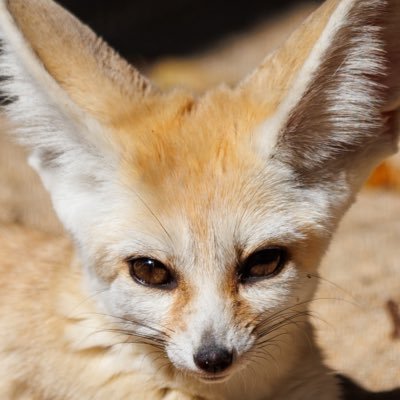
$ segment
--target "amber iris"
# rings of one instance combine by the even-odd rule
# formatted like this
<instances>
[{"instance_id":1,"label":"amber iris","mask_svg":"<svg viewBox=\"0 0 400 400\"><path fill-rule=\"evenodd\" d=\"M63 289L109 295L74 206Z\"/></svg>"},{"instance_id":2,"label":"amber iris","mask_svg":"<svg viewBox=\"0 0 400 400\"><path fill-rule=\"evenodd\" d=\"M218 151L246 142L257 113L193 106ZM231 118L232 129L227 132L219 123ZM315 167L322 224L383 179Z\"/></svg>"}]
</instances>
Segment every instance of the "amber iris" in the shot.
<instances>
[{"instance_id":1,"label":"amber iris","mask_svg":"<svg viewBox=\"0 0 400 400\"><path fill-rule=\"evenodd\" d=\"M176 285L176 281L173 275L170 271L164 264L157 260L149 258L134 258L128 260L129 265L129 269L131 277L138 283L142 285L159 288L166 289L173 289Z\"/></svg>"}]
</instances>

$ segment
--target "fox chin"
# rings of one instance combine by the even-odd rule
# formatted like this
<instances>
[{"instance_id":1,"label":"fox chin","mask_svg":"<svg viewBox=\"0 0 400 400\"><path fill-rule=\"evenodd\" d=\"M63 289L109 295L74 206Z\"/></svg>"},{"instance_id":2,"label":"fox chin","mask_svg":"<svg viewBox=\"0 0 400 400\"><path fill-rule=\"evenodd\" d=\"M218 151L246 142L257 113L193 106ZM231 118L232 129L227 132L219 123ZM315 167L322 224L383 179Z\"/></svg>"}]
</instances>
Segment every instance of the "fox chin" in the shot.
<instances>
[{"instance_id":1,"label":"fox chin","mask_svg":"<svg viewBox=\"0 0 400 400\"><path fill-rule=\"evenodd\" d=\"M5 399L53 400L118 399L340 400L342 395L338 379L325 365L314 338L309 307L317 286L318 267L339 222L370 172L382 159L396 151L400 87L400 3L396 0L328 0L250 75L234 88L221 85L198 96L180 88L163 93L83 24L52 0L0 0L1 75L0 88L8 100L4 110L15 139L29 151L29 163L40 177L66 233L56 236L21 225L0 225L0 370L0 398Z\"/></svg>"}]
</instances>

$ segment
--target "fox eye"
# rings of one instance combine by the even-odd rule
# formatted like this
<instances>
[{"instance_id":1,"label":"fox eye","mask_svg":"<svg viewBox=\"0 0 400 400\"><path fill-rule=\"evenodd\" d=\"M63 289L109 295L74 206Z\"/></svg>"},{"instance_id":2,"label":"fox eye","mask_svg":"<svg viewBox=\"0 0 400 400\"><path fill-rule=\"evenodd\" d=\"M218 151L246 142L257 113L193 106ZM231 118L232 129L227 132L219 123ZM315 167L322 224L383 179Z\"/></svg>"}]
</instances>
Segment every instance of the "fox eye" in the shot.
<instances>
[{"instance_id":1,"label":"fox eye","mask_svg":"<svg viewBox=\"0 0 400 400\"><path fill-rule=\"evenodd\" d=\"M153 287L163 289L172 289L176 287L176 281L174 277L167 267L159 261L154 259L148 258L138 258L134 259L128 259L129 271L132 278L138 283L145 286Z\"/></svg>"},{"instance_id":2,"label":"fox eye","mask_svg":"<svg viewBox=\"0 0 400 400\"><path fill-rule=\"evenodd\" d=\"M245 261L242 267L239 271L239 279L241 283L250 283L265 279L270 278L278 274L282 270L287 258L287 251L281 248L275 247L258 251L250 255Z\"/></svg>"}]
</instances>

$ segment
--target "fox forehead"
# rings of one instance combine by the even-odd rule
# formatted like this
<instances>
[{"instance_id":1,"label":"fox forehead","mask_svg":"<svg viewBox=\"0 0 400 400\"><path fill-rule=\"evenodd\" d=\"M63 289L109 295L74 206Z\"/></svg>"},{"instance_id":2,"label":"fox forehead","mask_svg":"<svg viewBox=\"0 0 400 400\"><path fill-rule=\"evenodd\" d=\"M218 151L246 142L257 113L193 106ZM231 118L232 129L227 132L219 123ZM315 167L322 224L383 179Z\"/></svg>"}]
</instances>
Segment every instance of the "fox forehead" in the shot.
<instances>
[{"instance_id":1,"label":"fox forehead","mask_svg":"<svg viewBox=\"0 0 400 400\"><path fill-rule=\"evenodd\" d=\"M155 257L180 268L224 271L237 261L237 251L253 251L261 245L286 245L304 238L305 234L318 229L322 212L309 209L305 190L297 190L291 171L282 164L267 161L274 147L257 149L257 129L265 119L266 112L265 107L246 106L234 90L220 88L198 99L179 91L142 106L148 108L146 113L124 115L114 123L111 131L120 156L119 181L124 189L120 192L107 191L108 202L119 202L118 217L114 215L105 222L110 232L117 232L110 240L116 257L136 255ZM97 259L98 272L105 271L108 276L110 264L105 257L105 261ZM108 253L110 247L103 239L105 246ZM161 101L167 105L161 108ZM317 200L312 198L314 206Z\"/></svg>"},{"instance_id":2,"label":"fox forehead","mask_svg":"<svg viewBox=\"0 0 400 400\"><path fill-rule=\"evenodd\" d=\"M252 134L255 128L265 117L265 110L259 110L250 104L246 106L236 92L227 88L220 88L200 98L195 98L183 92L176 92L171 95L161 96L142 106L146 108L146 113L133 113L118 120L112 128L113 138L119 142L122 156L121 172L127 182L134 178L148 186L159 187L172 185L174 180L184 185L193 184L197 186L205 177L209 183L212 176L224 171L233 170L238 175L248 166L254 163L252 144Z\"/></svg>"},{"instance_id":3,"label":"fox forehead","mask_svg":"<svg viewBox=\"0 0 400 400\"><path fill-rule=\"evenodd\" d=\"M287 245L303 238L319 229L325 205L314 207L319 202L325 203L321 193L311 193L297 188L291 171L283 165L268 159L273 149L257 148L256 129L266 119L266 107L244 104L243 98L235 91L225 88L219 88L198 99L180 91L142 106L148 109L146 113L124 115L113 124L112 133L120 154L119 178L124 189L122 194L109 192L108 198L120 198L119 218L110 218L108 222L112 231L118 231L118 238L113 238L121 244L122 253L148 252L154 255L154 249L162 248L163 252L154 256L164 257L166 252L180 265L193 264L187 257L191 254L203 265L217 262L225 265L229 260L234 262L236 250L250 251L262 243ZM116 221L124 221L121 228L115 229ZM134 238L140 236L140 243L135 243ZM269 108L269 114L273 115L273 108Z\"/></svg>"},{"instance_id":4,"label":"fox forehead","mask_svg":"<svg viewBox=\"0 0 400 400\"><path fill-rule=\"evenodd\" d=\"M241 85L233 89L223 86L211 89L200 97L195 97L190 93L180 90L164 94L159 93L143 97L141 101L136 100L129 106L122 107L118 104L109 108L108 113L112 135L120 143L122 150L122 174L128 180L140 177L141 181L160 190L163 182L171 186L178 180L179 185L192 184L197 187L203 179L210 188L210 179L220 171L234 170L236 177L241 175L246 176L249 169L260 171L264 169L264 164L256 162L266 158L273 148L274 140L268 141L270 146L266 148L263 141L263 157L257 159L257 145L261 147L254 136L258 127L275 115L290 92L290 97L296 98L299 94L291 92L291 87L304 61L328 19L334 3L326 3L318 19L312 16L284 46L266 58L261 66L263 81L258 81L259 73L254 73ZM309 26L313 27L300 45L293 45ZM273 137L279 126L275 126L275 132L269 132ZM259 93L258 87L263 88Z\"/></svg>"},{"instance_id":5,"label":"fox forehead","mask_svg":"<svg viewBox=\"0 0 400 400\"><path fill-rule=\"evenodd\" d=\"M187 270L195 277L194 271L219 271L223 276L252 252L268 246L279 246L296 248L298 253L315 244L317 236L324 236L326 220L324 213L325 202L321 193L313 193L297 189L287 183L289 173L283 168L268 168L264 175L252 173L251 168L246 177L234 170L213 173L212 167L206 166L207 170L198 176L197 182L179 182L179 176L166 176L167 181L156 187L138 184L131 180L122 193L109 194L110 200L114 196L118 196L119 205L112 216L105 221L107 235L91 235L91 237L102 237L102 244L96 254L104 252L117 258L136 256L145 256L155 258L182 271ZM112 265L107 258L96 263L101 269L108 268ZM313 269L313 260L308 264Z\"/></svg>"}]
</instances>

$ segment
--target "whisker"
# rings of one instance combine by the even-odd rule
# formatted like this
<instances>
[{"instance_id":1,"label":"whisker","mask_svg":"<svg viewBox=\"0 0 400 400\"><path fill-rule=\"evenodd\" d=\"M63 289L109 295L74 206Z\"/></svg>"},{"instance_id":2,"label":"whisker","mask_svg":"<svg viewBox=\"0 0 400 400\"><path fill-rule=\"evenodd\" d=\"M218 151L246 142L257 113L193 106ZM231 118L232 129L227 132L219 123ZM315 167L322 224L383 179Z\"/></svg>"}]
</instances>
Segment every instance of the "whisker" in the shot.
<instances>
[{"instance_id":1,"label":"whisker","mask_svg":"<svg viewBox=\"0 0 400 400\"><path fill-rule=\"evenodd\" d=\"M261 323L256 326L256 329L260 332L258 332L261 336L278 326L284 322L290 321L294 318L301 316L303 316L308 317L310 313L307 311L295 311L291 312L281 313L279 316L275 315L273 319L266 318L266 319L261 321ZM271 321L275 321L276 320L279 322L275 322L271 325ZM261 327L262 329L259 328Z\"/></svg>"},{"instance_id":2,"label":"whisker","mask_svg":"<svg viewBox=\"0 0 400 400\"><path fill-rule=\"evenodd\" d=\"M112 329L106 329L102 331L104 331L113 333L117 333L131 337L137 337L145 339L148 339L161 344L165 344L167 342L165 339L161 338L154 337L150 335L141 333L134 332L127 330L115 328L114 329L110 328Z\"/></svg>"},{"instance_id":3,"label":"whisker","mask_svg":"<svg viewBox=\"0 0 400 400\"><path fill-rule=\"evenodd\" d=\"M86 303L90 300L103 293L107 291L109 289L101 289L99 290L98 290L88 296L87 296L71 310L71 314L70 318L74 318L73 313L80 307ZM76 318L78 318L77 316Z\"/></svg>"},{"instance_id":4,"label":"whisker","mask_svg":"<svg viewBox=\"0 0 400 400\"><path fill-rule=\"evenodd\" d=\"M137 192L135 191L134 193L141 202L153 217L157 222L160 226L161 228L167 236L171 244L172 243L173 243L172 237L171 236L161 221L154 212L149 206Z\"/></svg>"},{"instance_id":5,"label":"whisker","mask_svg":"<svg viewBox=\"0 0 400 400\"><path fill-rule=\"evenodd\" d=\"M171 329L163 326L161 326L161 329L152 326L143 322L142 322L132 319L120 316L110 315L112 314L100 313L93 313L93 314L107 317L115 319L123 322L129 325L133 325L149 329L150 330L168 338L170 337L170 334L165 331L169 331L171 334L175 332Z\"/></svg>"},{"instance_id":6,"label":"whisker","mask_svg":"<svg viewBox=\"0 0 400 400\"><path fill-rule=\"evenodd\" d=\"M318 273L306 273L306 277L310 279L311 278L315 278L325 283L327 283L344 293L344 294L348 296L356 303L356 298L348 291L336 283L328 279L323 277Z\"/></svg>"}]
</instances>

